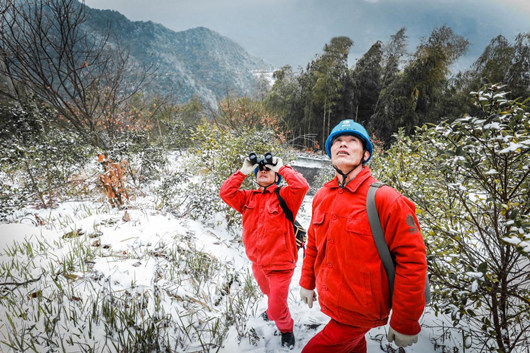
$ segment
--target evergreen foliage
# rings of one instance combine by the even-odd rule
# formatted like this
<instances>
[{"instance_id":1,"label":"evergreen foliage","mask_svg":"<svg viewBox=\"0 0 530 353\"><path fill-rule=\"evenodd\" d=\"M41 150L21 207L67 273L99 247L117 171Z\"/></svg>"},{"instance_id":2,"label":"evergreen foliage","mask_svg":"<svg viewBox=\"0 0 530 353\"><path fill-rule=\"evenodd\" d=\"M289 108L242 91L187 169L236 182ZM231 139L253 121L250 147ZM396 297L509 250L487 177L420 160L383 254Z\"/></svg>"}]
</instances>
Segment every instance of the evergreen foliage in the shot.
<instances>
[{"instance_id":1,"label":"evergreen foliage","mask_svg":"<svg viewBox=\"0 0 530 353\"><path fill-rule=\"evenodd\" d=\"M481 350L503 352L516 352L530 343L530 264L530 182L530 113L524 103L508 99L500 86L491 86L473 94L480 114L475 117L467 116L450 123L444 122L435 126L424 125L413 137L406 137L401 130L394 145L381 158L374 161L377 176L399 189L417 204L420 223L427 242L429 270L434 288L434 309L452 317L454 327L462 331L475 348Z\"/></svg>"},{"instance_id":2,"label":"evergreen foliage","mask_svg":"<svg viewBox=\"0 0 530 353\"><path fill-rule=\"evenodd\" d=\"M395 132L402 127L407 135L412 134L416 126L420 126L427 122L440 122L440 99L445 93L448 81L449 67L465 50L468 44L466 40L454 34L450 28L442 27L433 31L431 36L418 47L413 57L404 69L402 75L395 79L384 89L383 94L377 105L377 109L371 119L375 123L371 125L376 128L375 134L386 143L391 142L388 133ZM381 125L375 122L383 121Z\"/></svg>"},{"instance_id":3,"label":"evergreen foliage","mask_svg":"<svg viewBox=\"0 0 530 353\"><path fill-rule=\"evenodd\" d=\"M370 131L384 141L389 141L391 136L394 131L392 116L389 116L395 109L389 109L386 102L390 101L396 92L394 92L395 83L400 79L400 68L405 55L407 54L406 49L407 42L406 41L405 28L401 28L396 34L392 35L390 41L383 46L383 55L381 85L376 104L367 124Z\"/></svg>"},{"instance_id":4,"label":"evergreen foliage","mask_svg":"<svg viewBox=\"0 0 530 353\"><path fill-rule=\"evenodd\" d=\"M301 89L295 74L290 66L286 65L273 73L274 84L272 88L264 98L264 107L273 114L277 116L279 121L291 132L289 139L296 138L292 135L300 135L303 121L303 115L294 115L301 110L297 107L300 103Z\"/></svg>"},{"instance_id":5,"label":"evergreen foliage","mask_svg":"<svg viewBox=\"0 0 530 353\"><path fill-rule=\"evenodd\" d=\"M515 39L515 44L510 44L503 36L496 37L468 72L451 73L450 68L467 49L469 42L446 26L434 29L428 38L424 39L413 54L407 53L406 47L407 43L406 30L402 28L392 36L387 43L376 42L350 70L346 66L349 50L354 43L346 37L333 38L324 48L324 52L308 64L305 70L295 74L289 65L274 73L276 81L264 100L267 110L275 113L285 125L290 141L298 141L314 135L321 145L329 133L329 128L345 118L351 118L365 125L388 148L393 141L392 137L401 127L406 135L413 134L416 127L428 123L437 123L445 119L452 121L465 113L478 114L477 109L468 95L468 91L477 90L485 82L505 84L511 98L528 96L530 84L529 34L521 33ZM312 141L305 141L305 147L314 147Z\"/></svg>"},{"instance_id":6,"label":"evergreen foliage","mask_svg":"<svg viewBox=\"0 0 530 353\"><path fill-rule=\"evenodd\" d=\"M493 39L473 65L471 69L467 74L467 86L463 89L468 92L472 90L478 90L484 82L492 84L504 84L506 90L512 98L521 98L530 96L530 33L520 33L515 39L515 43L511 44L504 36L500 35Z\"/></svg>"},{"instance_id":7,"label":"evergreen foliage","mask_svg":"<svg viewBox=\"0 0 530 353\"><path fill-rule=\"evenodd\" d=\"M207 191L206 203L198 200L203 217L215 210L225 209L230 215L230 223L238 221L240 217L231 209L217 196L221 185L229 176L240 168L244 160L252 151L260 155L270 152L283 158L286 164L292 157L282 147L282 142L273 130L266 128L260 129L243 127L238 130L231 130L222 125L203 123L196 130L193 136L196 146L190 151L197 156L196 164L202 171L201 185L203 195ZM256 188L254 175L250 175L244 181L243 188Z\"/></svg>"},{"instance_id":8,"label":"evergreen foliage","mask_svg":"<svg viewBox=\"0 0 530 353\"><path fill-rule=\"evenodd\" d=\"M0 150L0 169L7 176L1 178L0 197L2 201L0 209L0 219L4 219L22 205L29 202L34 203L38 207L51 207L68 194L70 187L70 177L79 172L76 166L78 160L86 158L91 151L90 147L79 143L75 133L57 128L54 122L57 118L57 113L35 98L29 98L17 104L0 105L0 122L3 127L1 134L1 139L5 147Z\"/></svg>"},{"instance_id":9,"label":"evergreen foliage","mask_svg":"<svg viewBox=\"0 0 530 353\"><path fill-rule=\"evenodd\" d=\"M322 146L332 127L345 118L351 118L369 127L375 135L389 146L392 134L400 128L404 128L407 135L413 133L415 127L427 122L439 122L446 108L445 96L450 89L449 68L466 50L468 43L464 38L455 34L449 27L434 28L430 36L419 45L415 53L406 64L403 60L407 55L405 28L401 29L385 44L377 40L351 70L347 66L349 50L353 44L352 40L346 37L333 38L324 48L324 52L308 64L306 70L294 76L290 67L284 67L276 73L278 81L272 88L266 100L268 108L277 112L283 120L289 122L289 129L294 137L314 133Z\"/></svg>"},{"instance_id":10,"label":"evergreen foliage","mask_svg":"<svg viewBox=\"0 0 530 353\"><path fill-rule=\"evenodd\" d=\"M382 48L382 44L379 40L370 48L356 64L352 74L352 78L355 83L354 94L354 120L366 126L375 108L381 89L383 52Z\"/></svg>"}]
</instances>

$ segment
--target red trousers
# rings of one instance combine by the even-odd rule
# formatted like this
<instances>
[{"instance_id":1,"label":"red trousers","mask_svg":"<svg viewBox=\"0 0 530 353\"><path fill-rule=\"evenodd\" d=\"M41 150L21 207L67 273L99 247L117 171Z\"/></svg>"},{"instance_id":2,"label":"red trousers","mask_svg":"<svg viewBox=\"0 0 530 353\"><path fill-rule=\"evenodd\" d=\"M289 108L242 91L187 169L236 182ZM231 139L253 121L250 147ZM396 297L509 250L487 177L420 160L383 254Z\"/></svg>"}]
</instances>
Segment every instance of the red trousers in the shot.
<instances>
[{"instance_id":1,"label":"red trousers","mask_svg":"<svg viewBox=\"0 0 530 353\"><path fill-rule=\"evenodd\" d=\"M370 329L371 328L363 328L342 324L332 319L331 319L322 331L321 331L310 340L303 349L301 353L367 353L367 348L365 336Z\"/></svg>"},{"instance_id":2,"label":"red trousers","mask_svg":"<svg viewBox=\"0 0 530 353\"><path fill-rule=\"evenodd\" d=\"M294 273L294 269L289 270L265 271L253 264L252 269L256 280L261 290L268 298L268 303L267 316L274 321L280 332L292 332L293 330L294 321L291 316L287 303L290 283Z\"/></svg>"}]
</instances>

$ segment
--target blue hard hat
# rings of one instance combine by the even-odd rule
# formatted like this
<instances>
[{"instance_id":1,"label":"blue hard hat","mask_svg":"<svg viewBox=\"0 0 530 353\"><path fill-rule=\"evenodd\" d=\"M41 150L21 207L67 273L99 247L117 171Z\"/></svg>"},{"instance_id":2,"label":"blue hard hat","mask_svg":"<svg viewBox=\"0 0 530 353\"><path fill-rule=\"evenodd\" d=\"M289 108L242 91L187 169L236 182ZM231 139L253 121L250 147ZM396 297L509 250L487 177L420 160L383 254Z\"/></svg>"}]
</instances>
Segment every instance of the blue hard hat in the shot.
<instances>
[{"instance_id":1,"label":"blue hard hat","mask_svg":"<svg viewBox=\"0 0 530 353\"><path fill-rule=\"evenodd\" d=\"M335 138L341 135L352 135L361 139L363 142L365 149L369 152L369 156L367 160L363 164L367 162L371 159L373 150L373 146L371 142L368 134L365 128L361 124L357 123L350 119L343 120L334 127L327 139L325 144L325 148L328 155L331 159L331 146Z\"/></svg>"},{"instance_id":2,"label":"blue hard hat","mask_svg":"<svg viewBox=\"0 0 530 353\"><path fill-rule=\"evenodd\" d=\"M279 185L282 180L282 176L278 173L275 174L278 175L278 182L277 180L276 185ZM259 170L259 166L255 168L254 173L255 177L257 177L257 174Z\"/></svg>"}]
</instances>

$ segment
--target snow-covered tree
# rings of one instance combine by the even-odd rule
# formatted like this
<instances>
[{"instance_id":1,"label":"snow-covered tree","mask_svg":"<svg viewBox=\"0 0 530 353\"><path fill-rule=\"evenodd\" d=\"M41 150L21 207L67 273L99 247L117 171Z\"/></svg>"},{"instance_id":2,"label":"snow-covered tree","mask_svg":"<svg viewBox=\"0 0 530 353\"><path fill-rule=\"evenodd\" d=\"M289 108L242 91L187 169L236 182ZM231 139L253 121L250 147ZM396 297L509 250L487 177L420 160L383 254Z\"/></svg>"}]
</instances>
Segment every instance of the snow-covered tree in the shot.
<instances>
[{"instance_id":1,"label":"snow-covered tree","mask_svg":"<svg viewBox=\"0 0 530 353\"><path fill-rule=\"evenodd\" d=\"M415 137L398 136L398 142L373 166L379 178L397 187L417 204L420 223L427 243L429 270L434 289L434 310L451 316L455 328L467 337L466 342L481 351L514 352L530 343L530 114L523 102L507 100L498 85L473 93L481 114L474 117L466 116L453 122L419 128Z\"/></svg>"}]
</instances>

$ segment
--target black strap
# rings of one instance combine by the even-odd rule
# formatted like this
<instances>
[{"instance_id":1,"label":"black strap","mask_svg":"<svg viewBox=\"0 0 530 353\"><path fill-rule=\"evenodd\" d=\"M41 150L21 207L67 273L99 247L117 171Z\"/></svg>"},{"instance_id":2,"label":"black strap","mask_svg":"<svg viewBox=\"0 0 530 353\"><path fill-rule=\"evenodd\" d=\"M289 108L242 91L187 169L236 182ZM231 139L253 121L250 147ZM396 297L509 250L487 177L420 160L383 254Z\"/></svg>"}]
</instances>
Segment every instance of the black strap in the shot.
<instances>
[{"instance_id":1,"label":"black strap","mask_svg":"<svg viewBox=\"0 0 530 353\"><path fill-rule=\"evenodd\" d=\"M386 241L377 210L375 200L375 195L378 188L384 185L383 183L377 182L371 185L368 192L366 201L367 205L367 210L369 221L376 247L388 277L389 285L390 302L392 305L392 299L394 286L395 272L395 267Z\"/></svg>"},{"instance_id":2,"label":"black strap","mask_svg":"<svg viewBox=\"0 0 530 353\"><path fill-rule=\"evenodd\" d=\"M281 207L283 210L287 218L290 222L294 224L293 214L286 204L282 197L280 196L280 192L281 186L274 190L276 194Z\"/></svg>"}]
</instances>

